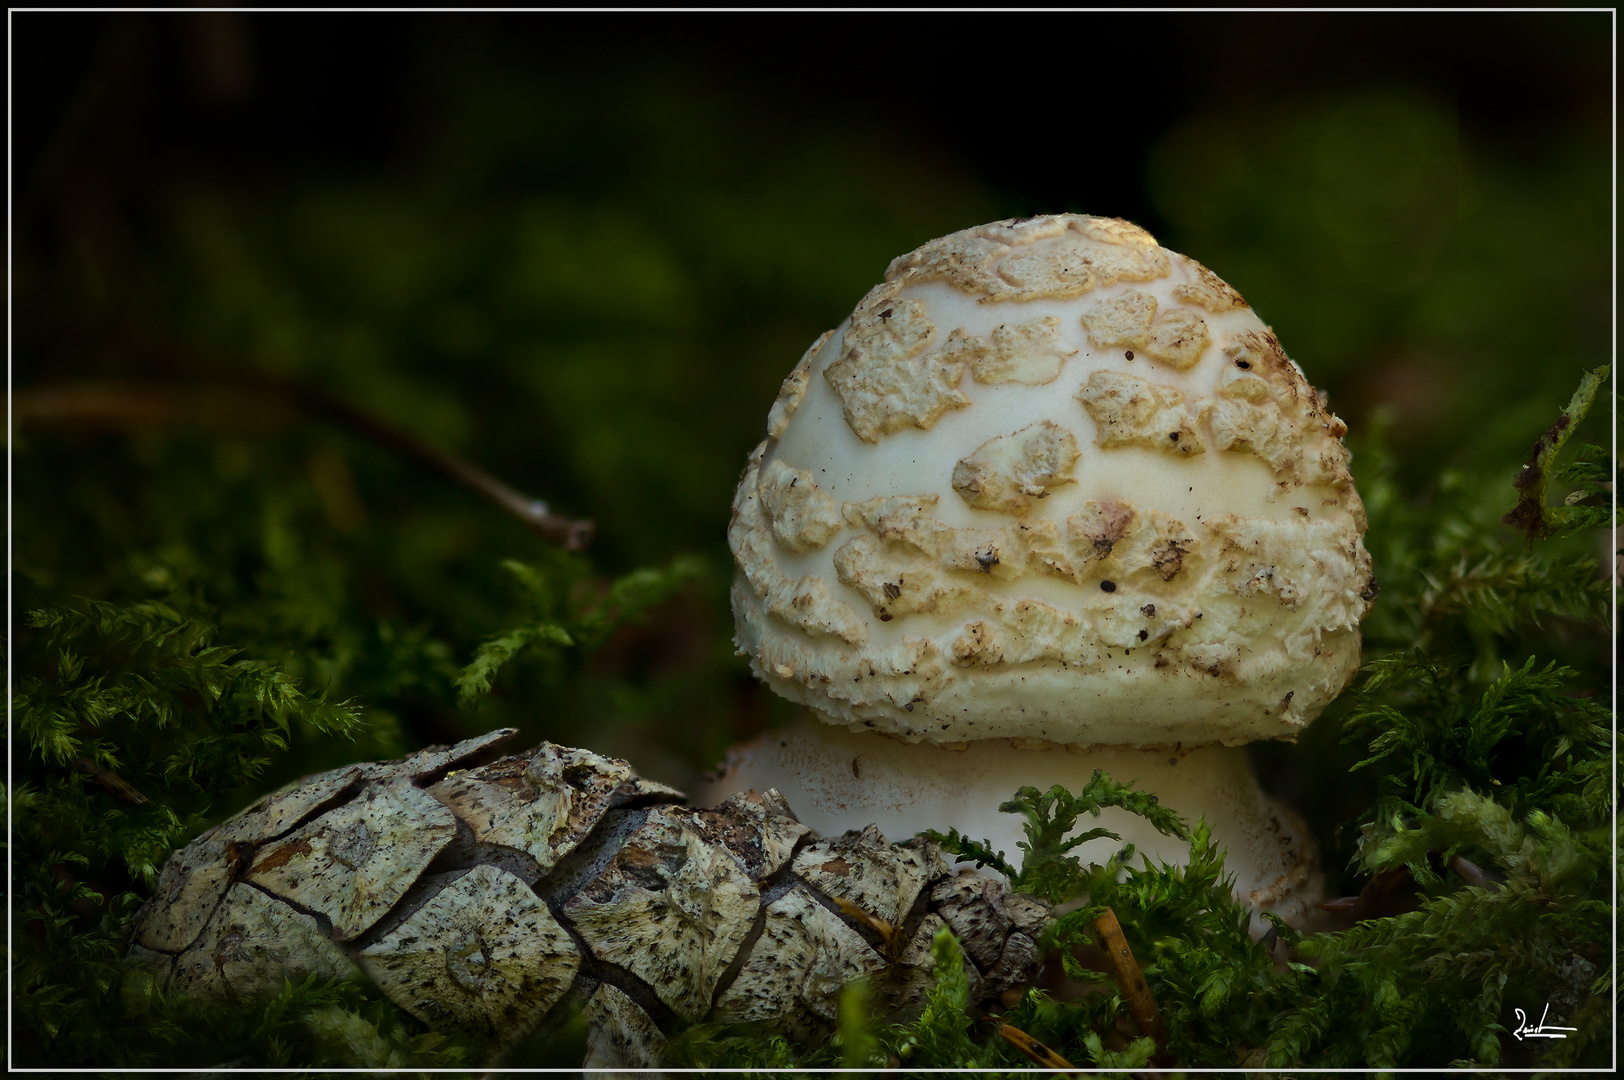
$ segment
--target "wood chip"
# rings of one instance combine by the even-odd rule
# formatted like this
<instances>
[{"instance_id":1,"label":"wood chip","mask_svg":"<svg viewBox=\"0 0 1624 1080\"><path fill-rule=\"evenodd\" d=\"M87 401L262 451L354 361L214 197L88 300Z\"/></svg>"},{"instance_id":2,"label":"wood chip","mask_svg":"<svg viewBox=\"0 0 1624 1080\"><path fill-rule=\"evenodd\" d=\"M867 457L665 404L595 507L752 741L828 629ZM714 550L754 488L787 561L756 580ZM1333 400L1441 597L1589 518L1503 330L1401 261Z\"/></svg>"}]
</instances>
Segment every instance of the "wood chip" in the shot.
<instances>
[{"instance_id":1,"label":"wood chip","mask_svg":"<svg viewBox=\"0 0 1624 1080\"><path fill-rule=\"evenodd\" d=\"M400 777L414 779L457 766L474 758L483 756L517 734L518 729L504 727L449 746L441 745L428 747L400 759L384 762L369 762L346 766L304 778L297 786L307 787L327 782L336 777L358 771L361 779L371 781Z\"/></svg>"},{"instance_id":2,"label":"wood chip","mask_svg":"<svg viewBox=\"0 0 1624 1080\"><path fill-rule=\"evenodd\" d=\"M983 971L991 969L998 961L1006 939L1013 926L1013 921L1005 911L1001 902L1003 891L994 881L971 870L965 870L932 889L931 899L941 912L969 958Z\"/></svg>"},{"instance_id":3,"label":"wood chip","mask_svg":"<svg viewBox=\"0 0 1624 1080\"><path fill-rule=\"evenodd\" d=\"M790 1034L805 1037L838 1019L838 991L851 980L885 970L885 960L856 932L816 900L808 890L797 886L768 906L763 932L736 978L717 1002L715 1018L724 1022L770 1021Z\"/></svg>"},{"instance_id":4,"label":"wood chip","mask_svg":"<svg viewBox=\"0 0 1624 1080\"><path fill-rule=\"evenodd\" d=\"M569 988L582 961L574 944L543 903L521 879L497 867L481 864L445 887L421 908L359 954L360 966L386 994L424 1022L511 1042L529 1033Z\"/></svg>"},{"instance_id":5,"label":"wood chip","mask_svg":"<svg viewBox=\"0 0 1624 1080\"><path fill-rule=\"evenodd\" d=\"M932 912L923 919L910 940L899 952L886 981L893 989L891 1003L900 1020L910 1021L918 1017L923 1010L928 994L935 984L932 947L936 933L948 927L940 915ZM964 966L970 985L972 1001L979 999L980 975L966 957Z\"/></svg>"},{"instance_id":6,"label":"wood chip","mask_svg":"<svg viewBox=\"0 0 1624 1080\"><path fill-rule=\"evenodd\" d=\"M485 753L512 739L519 731L514 728L502 728L447 746L432 746L408 756L393 765L390 775L403 775L418 778L462 763Z\"/></svg>"},{"instance_id":7,"label":"wood chip","mask_svg":"<svg viewBox=\"0 0 1624 1080\"><path fill-rule=\"evenodd\" d=\"M247 999L267 997L281 990L285 981L299 983L312 974L323 979L342 979L354 969L344 951L330 939L316 920L246 884L233 884L211 920L206 936L176 960L169 989L202 998L233 997Z\"/></svg>"},{"instance_id":8,"label":"wood chip","mask_svg":"<svg viewBox=\"0 0 1624 1080\"><path fill-rule=\"evenodd\" d=\"M247 880L302 907L323 914L331 920L335 937L341 941L358 936L393 906L456 832L456 822L449 810L405 778L369 785L356 799L319 818L285 838L258 850Z\"/></svg>"},{"instance_id":9,"label":"wood chip","mask_svg":"<svg viewBox=\"0 0 1624 1080\"><path fill-rule=\"evenodd\" d=\"M231 870L227 852L227 843L210 835L206 835L187 847L174 853L165 864L153 897L138 916L139 929L134 940L144 948L176 954L197 940L230 884Z\"/></svg>"},{"instance_id":10,"label":"wood chip","mask_svg":"<svg viewBox=\"0 0 1624 1080\"><path fill-rule=\"evenodd\" d=\"M280 836L328 801L338 798L347 789L360 783L363 778L363 770L355 765L344 769L335 770L283 789L218 828L216 835L223 839L240 843L255 844Z\"/></svg>"},{"instance_id":11,"label":"wood chip","mask_svg":"<svg viewBox=\"0 0 1624 1080\"><path fill-rule=\"evenodd\" d=\"M479 768L452 772L427 790L472 827L476 841L516 848L529 854L545 872L576 847L611 807L638 799L681 799L681 792L637 778L628 762L545 742L532 755L508 757Z\"/></svg>"},{"instance_id":12,"label":"wood chip","mask_svg":"<svg viewBox=\"0 0 1624 1080\"><path fill-rule=\"evenodd\" d=\"M708 841L722 845L734 856L752 879L759 880L773 875L790 859L796 843L812 831L794 819L776 792L768 794L748 791L733 795L714 811L700 811L695 820L701 834Z\"/></svg>"},{"instance_id":13,"label":"wood chip","mask_svg":"<svg viewBox=\"0 0 1624 1080\"><path fill-rule=\"evenodd\" d=\"M832 897L843 899L873 916L895 926L902 922L927 882L946 871L935 846L916 841L900 845L889 844L874 826L839 838L826 838L806 846L795 857L793 867L796 875Z\"/></svg>"},{"instance_id":14,"label":"wood chip","mask_svg":"<svg viewBox=\"0 0 1624 1080\"><path fill-rule=\"evenodd\" d=\"M735 858L724 849L705 841L693 811L656 806L604 872L569 901L564 912L598 958L620 966L644 981L677 1015L692 1024L708 1012L715 987L751 927L760 904L758 891Z\"/></svg>"},{"instance_id":15,"label":"wood chip","mask_svg":"<svg viewBox=\"0 0 1624 1080\"><path fill-rule=\"evenodd\" d=\"M587 1053L582 1065L583 1070L606 1069L645 1070L657 1067L661 1062L667 1040L653 1020L626 993L607 983L601 983L583 1008L583 1017L588 1027Z\"/></svg>"}]
</instances>

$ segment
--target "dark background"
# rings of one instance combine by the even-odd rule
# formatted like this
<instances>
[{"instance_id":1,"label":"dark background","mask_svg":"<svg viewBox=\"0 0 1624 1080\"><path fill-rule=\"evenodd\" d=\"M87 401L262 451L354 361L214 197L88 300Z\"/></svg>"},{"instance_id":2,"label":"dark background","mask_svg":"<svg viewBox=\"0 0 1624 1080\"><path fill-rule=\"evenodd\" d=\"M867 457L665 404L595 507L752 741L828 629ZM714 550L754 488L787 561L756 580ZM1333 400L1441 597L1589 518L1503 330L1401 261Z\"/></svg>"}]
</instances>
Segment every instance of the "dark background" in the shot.
<instances>
[{"instance_id":1,"label":"dark background","mask_svg":"<svg viewBox=\"0 0 1624 1080\"><path fill-rule=\"evenodd\" d=\"M1026 211L1110 212L1164 232L1166 225L1145 190L1142 164L1164 133L1190 112L1259 113L1302 94L1334 95L1387 83L1416 89L1454 108L1463 133L1515 153L1539 154L1554 125L1608 129L1611 22L1609 14L1230 14L628 15L401 15L215 14L136 16L15 13L13 153L18 177L38 181L46 146L73 140L91 96L124 131L94 151L121 173L113 182L159 183L183 165L239 182L259 180L268 168L385 166L411 153L436 109L420 70L451 41L475 39L502 63L565 74L579 96L561 105L590 116L605 85L635 71L652 71L758 107L781 130L819 125L879 126L908 152L950 160ZM1106 133L1116 168L1095 156L1092 137Z\"/></svg>"},{"instance_id":2,"label":"dark background","mask_svg":"<svg viewBox=\"0 0 1624 1080\"><path fill-rule=\"evenodd\" d=\"M288 667L307 686L364 703L376 727L361 747L305 739L266 781L511 723L539 736L624 755L652 775L687 785L732 742L787 714L730 654L725 525L732 486L780 381L809 341L843 317L894 257L937 235L1000 217L1064 210L1131 218L1236 284L1353 429L1352 444L1384 423L1402 472L1417 490L1471 463L1518 460L1585 370L1611 355L1611 14L432 15L22 14L12 15L13 379L17 394L117 380L121 386L236 386L252 373L292 380L397 424L600 526L593 567L606 576L697 552L711 571L642 626L619 632L597 656L517 659L477 708L457 705L450 678L481 641L527 617L500 559L542 560L544 546L484 503L419 473L352 432L272 415L20 417L14 446L16 611L77 596L158 597L218 620L225 638ZM1338 768L1333 738L1320 738L1312 759L1268 755L1270 784L1301 801Z\"/></svg>"}]
</instances>

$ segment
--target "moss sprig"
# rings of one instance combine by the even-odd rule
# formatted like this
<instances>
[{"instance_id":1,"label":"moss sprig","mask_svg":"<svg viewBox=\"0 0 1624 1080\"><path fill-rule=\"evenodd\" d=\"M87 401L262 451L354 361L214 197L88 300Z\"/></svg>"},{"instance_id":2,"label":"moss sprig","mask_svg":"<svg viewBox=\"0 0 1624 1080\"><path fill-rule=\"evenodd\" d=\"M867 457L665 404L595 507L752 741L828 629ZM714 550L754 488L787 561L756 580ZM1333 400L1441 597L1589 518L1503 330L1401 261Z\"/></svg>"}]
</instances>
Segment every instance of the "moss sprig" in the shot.
<instances>
[{"instance_id":1,"label":"moss sprig","mask_svg":"<svg viewBox=\"0 0 1624 1080\"><path fill-rule=\"evenodd\" d=\"M682 555L661 568L640 568L613 580L597 593L589 562L560 551L533 564L509 558L501 563L517 582L519 595L533 617L525 623L492 635L477 648L471 661L453 679L462 705L469 706L491 690L498 671L523 653L532 653L557 680L566 656L583 657L602 645L616 628L639 621L648 611L706 572L702 558Z\"/></svg>"}]
</instances>

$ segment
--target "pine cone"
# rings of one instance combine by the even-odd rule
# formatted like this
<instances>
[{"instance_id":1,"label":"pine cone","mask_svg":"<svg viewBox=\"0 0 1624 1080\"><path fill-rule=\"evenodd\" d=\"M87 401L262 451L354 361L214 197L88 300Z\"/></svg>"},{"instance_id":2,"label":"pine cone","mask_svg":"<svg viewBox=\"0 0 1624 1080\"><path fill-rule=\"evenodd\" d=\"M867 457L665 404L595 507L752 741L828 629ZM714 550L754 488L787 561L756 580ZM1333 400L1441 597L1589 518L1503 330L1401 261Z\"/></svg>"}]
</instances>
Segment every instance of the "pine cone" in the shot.
<instances>
[{"instance_id":1,"label":"pine cone","mask_svg":"<svg viewBox=\"0 0 1624 1080\"><path fill-rule=\"evenodd\" d=\"M204 1000L252 1000L312 974L339 979L358 967L391 999L424 1022L496 1052L584 1007L589 1025L589 1065L632 1068L657 1066L668 1034L699 1022L756 1023L800 1040L821 1039L835 1026L839 988L865 976L899 1018L916 1015L931 984L931 940L944 925L962 940L973 993L984 1000L1033 981L1042 963L1035 941L1049 913L1045 905L967 870L952 874L935 845L921 839L891 845L873 829L822 839L800 824L776 792L743 792L710 811L683 806L681 792L637 777L626 762L545 742L530 753L491 759L515 731L507 729L391 762L360 764L311 777L256 804L174 854L134 924L130 963L151 969L163 986Z\"/></svg>"}]
</instances>

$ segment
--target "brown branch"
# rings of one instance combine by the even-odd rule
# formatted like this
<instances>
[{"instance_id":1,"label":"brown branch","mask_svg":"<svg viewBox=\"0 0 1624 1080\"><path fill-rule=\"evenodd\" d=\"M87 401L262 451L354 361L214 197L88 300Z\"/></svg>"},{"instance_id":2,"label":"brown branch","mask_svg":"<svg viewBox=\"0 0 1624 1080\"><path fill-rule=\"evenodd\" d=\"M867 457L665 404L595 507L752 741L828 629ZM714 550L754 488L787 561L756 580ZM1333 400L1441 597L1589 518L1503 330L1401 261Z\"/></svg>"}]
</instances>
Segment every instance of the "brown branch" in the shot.
<instances>
[{"instance_id":1,"label":"brown branch","mask_svg":"<svg viewBox=\"0 0 1624 1080\"><path fill-rule=\"evenodd\" d=\"M1165 1050L1165 1035L1158 1009L1141 969L1133 955L1113 910L1107 907L1094 921L1093 925L1101 940L1117 981L1127 998L1134 1020L1141 1033L1154 1039L1159 1050Z\"/></svg>"},{"instance_id":2,"label":"brown branch","mask_svg":"<svg viewBox=\"0 0 1624 1080\"><path fill-rule=\"evenodd\" d=\"M186 422L233 429L270 427L279 421L278 408L327 421L480 496L523 521L535 533L572 551L583 551L593 537L594 523L555 515L546 502L527 496L461 457L435 447L403 429L300 384L266 377L250 377L251 388L215 387L179 388L160 384L124 383L75 383L22 390L12 397L13 416L20 422L97 424L126 430Z\"/></svg>"},{"instance_id":3,"label":"brown branch","mask_svg":"<svg viewBox=\"0 0 1624 1080\"><path fill-rule=\"evenodd\" d=\"M88 381L17 390L12 399L12 415L18 422L84 426L133 431L170 424L189 424L226 429L270 429L288 420L278 402L253 399L234 389L195 387L184 390L165 384Z\"/></svg>"}]
</instances>

